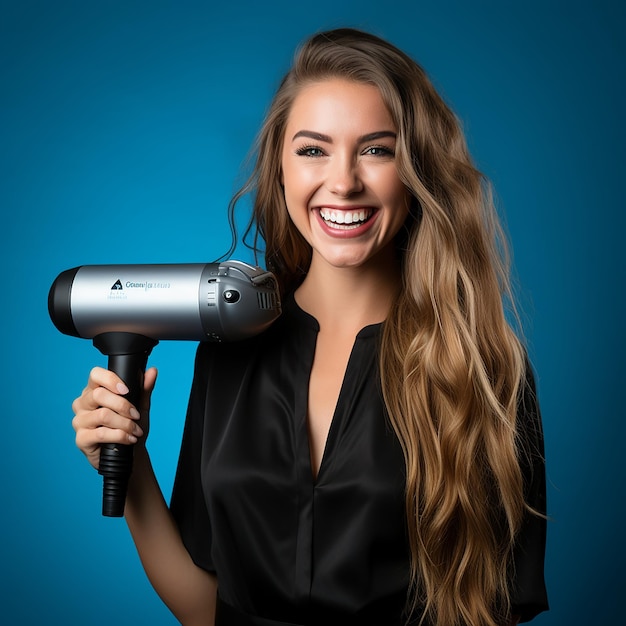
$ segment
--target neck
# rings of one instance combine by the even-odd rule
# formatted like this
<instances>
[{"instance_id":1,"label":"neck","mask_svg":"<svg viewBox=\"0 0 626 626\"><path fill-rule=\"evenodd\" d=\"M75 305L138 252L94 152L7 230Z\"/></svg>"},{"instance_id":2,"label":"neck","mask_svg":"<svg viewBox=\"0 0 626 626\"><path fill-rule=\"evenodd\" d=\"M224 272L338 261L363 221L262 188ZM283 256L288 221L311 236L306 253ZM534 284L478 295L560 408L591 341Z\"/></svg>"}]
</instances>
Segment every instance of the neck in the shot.
<instances>
[{"instance_id":1,"label":"neck","mask_svg":"<svg viewBox=\"0 0 626 626\"><path fill-rule=\"evenodd\" d=\"M303 282L296 291L295 296L299 306L316 318L322 329L333 330L354 334L367 325L382 322L387 318L392 304L400 289L401 283L400 268L394 250L390 250L382 252L366 264L358 267L338 268L330 265L314 254L309 271Z\"/></svg>"}]
</instances>

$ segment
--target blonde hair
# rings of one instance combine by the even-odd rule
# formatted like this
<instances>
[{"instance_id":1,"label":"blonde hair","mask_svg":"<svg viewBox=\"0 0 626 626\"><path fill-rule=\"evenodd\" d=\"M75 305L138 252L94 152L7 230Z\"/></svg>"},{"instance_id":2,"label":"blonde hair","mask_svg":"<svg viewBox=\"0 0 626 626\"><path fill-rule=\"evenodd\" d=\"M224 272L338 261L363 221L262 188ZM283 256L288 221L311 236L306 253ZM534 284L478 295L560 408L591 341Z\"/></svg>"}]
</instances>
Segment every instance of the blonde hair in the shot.
<instances>
[{"instance_id":1,"label":"blonde hair","mask_svg":"<svg viewBox=\"0 0 626 626\"><path fill-rule=\"evenodd\" d=\"M340 29L315 35L299 50L292 68L281 83L259 135L255 172L231 204L231 212L242 195L254 191L253 219L247 231L264 240L267 267L275 272L284 293L294 289L308 272L311 250L289 218L280 182L282 141L291 105L303 85L335 77L377 85L397 127L396 161L400 176L414 198L411 213L397 244L402 260L403 290L384 325L380 358L383 394L390 421L403 448L406 466L406 506L411 565L407 618L422 611L422 620L438 626L496 626L509 618L512 549L524 512L523 482L516 444L516 416L525 370L524 350L505 317L504 303L510 300L506 245L484 177L472 164L459 123L418 64L391 44L373 35L351 29Z\"/></svg>"}]
</instances>

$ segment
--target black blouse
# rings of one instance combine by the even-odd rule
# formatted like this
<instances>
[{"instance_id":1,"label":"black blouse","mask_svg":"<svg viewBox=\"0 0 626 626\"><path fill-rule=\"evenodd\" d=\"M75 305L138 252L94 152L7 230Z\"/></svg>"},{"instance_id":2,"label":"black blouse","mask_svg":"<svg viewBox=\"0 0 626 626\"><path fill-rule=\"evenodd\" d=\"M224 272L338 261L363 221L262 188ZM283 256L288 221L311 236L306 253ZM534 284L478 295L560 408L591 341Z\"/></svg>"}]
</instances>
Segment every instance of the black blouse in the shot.
<instances>
[{"instance_id":1,"label":"black blouse","mask_svg":"<svg viewBox=\"0 0 626 626\"><path fill-rule=\"evenodd\" d=\"M400 625L406 599L409 566L404 497L404 462L400 445L385 416L378 372L378 348L381 325L367 326L357 335L344 378L317 479L313 480L306 422L308 385L319 327L316 320L298 307L292 297L285 303L283 315L268 331L251 339L230 344L200 344L171 506L184 542L197 566L217 574L221 601L245 614L296 624L336 623L370 625ZM547 607L543 577L545 522L530 517L519 542L513 591L515 608L528 620ZM545 511L545 479L541 459L533 454L533 466L527 469L531 505ZM528 424L536 453L543 454L540 419L533 395L521 423Z\"/></svg>"}]
</instances>

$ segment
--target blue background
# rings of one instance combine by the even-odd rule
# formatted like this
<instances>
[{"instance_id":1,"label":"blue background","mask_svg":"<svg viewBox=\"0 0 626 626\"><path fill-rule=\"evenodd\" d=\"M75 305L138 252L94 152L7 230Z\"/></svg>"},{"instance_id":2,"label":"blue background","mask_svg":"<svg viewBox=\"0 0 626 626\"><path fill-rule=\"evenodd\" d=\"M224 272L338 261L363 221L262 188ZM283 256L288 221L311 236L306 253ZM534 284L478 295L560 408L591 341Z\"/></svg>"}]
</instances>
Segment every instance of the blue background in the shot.
<instances>
[{"instance_id":1,"label":"blue background","mask_svg":"<svg viewBox=\"0 0 626 626\"><path fill-rule=\"evenodd\" d=\"M546 569L552 609L534 623L567 626L616 623L623 614L625 542L624 529L624 256L624 4L616 2L450 2L323 0L313 3L281 2L37 2L22 0L0 5L0 252L4 276L0 315L2 408L0 470L0 622L8 624L62 623L87 625L147 623L164 626L176 623L145 579L123 521L100 517L101 480L74 446L70 404L84 384L90 366L106 362L89 341L61 336L48 320L47 291L58 272L84 263L209 262L226 250L230 242L225 209L270 98L299 41L317 29L347 25L368 29L388 38L419 60L463 121L476 163L493 181L513 245L516 276L532 360L537 372L546 433L550 521ZM150 358L162 374L154 400L150 451L166 496L171 490L190 379L194 345L162 341Z\"/></svg>"}]
</instances>

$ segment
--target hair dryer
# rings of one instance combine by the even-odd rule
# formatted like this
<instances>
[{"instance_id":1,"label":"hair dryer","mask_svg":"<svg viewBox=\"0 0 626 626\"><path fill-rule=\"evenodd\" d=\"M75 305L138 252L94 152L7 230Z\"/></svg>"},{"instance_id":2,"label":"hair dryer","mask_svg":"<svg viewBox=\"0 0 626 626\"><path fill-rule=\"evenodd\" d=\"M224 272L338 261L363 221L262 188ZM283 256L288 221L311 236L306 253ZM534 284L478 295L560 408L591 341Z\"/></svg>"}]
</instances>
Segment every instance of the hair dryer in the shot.
<instances>
[{"instance_id":1,"label":"hair dryer","mask_svg":"<svg viewBox=\"0 0 626 626\"><path fill-rule=\"evenodd\" d=\"M254 336L269 326L282 313L277 283L272 273L235 260L220 263L159 265L118 265L82 266L61 272L52 285L48 297L48 309L52 321L59 331L70 336L92 339L95 347L108 357L108 368L120 376L130 390L126 397L135 405L139 405L147 360L153 347L161 340L232 341ZM103 477L103 516L123 516L128 480L132 469L133 445L103 444L101 451L99 472Z\"/></svg>"}]
</instances>

